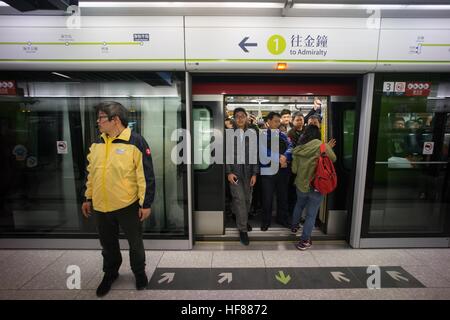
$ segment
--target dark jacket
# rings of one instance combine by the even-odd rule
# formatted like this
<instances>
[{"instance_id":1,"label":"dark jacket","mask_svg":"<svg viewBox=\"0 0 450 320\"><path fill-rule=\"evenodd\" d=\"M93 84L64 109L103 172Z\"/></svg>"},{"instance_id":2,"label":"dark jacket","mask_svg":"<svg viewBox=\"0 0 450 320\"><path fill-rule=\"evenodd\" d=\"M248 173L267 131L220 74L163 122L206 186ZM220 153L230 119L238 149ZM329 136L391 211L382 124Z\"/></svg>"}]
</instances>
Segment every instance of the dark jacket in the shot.
<instances>
[{"instance_id":1,"label":"dark jacket","mask_svg":"<svg viewBox=\"0 0 450 320\"><path fill-rule=\"evenodd\" d=\"M267 148L266 150L262 150L262 152L266 154L268 158L271 158L273 151L271 147L271 136L274 134L278 134L279 138L279 155L274 155L277 159L280 155L284 155L289 163L292 159L292 145L288 138L286 134L280 131L276 132L275 130L267 129L268 130L264 132L264 136L267 140ZM268 164L261 164L261 167L270 167L270 163Z\"/></svg>"},{"instance_id":2,"label":"dark jacket","mask_svg":"<svg viewBox=\"0 0 450 320\"><path fill-rule=\"evenodd\" d=\"M305 126L304 128L303 126L303 130L299 131L294 128L290 129L287 134L289 139L290 139L291 145L292 143L292 148L294 148L299 145L298 144L300 138L304 131Z\"/></svg>"},{"instance_id":3,"label":"dark jacket","mask_svg":"<svg viewBox=\"0 0 450 320\"><path fill-rule=\"evenodd\" d=\"M229 160L230 155L226 155L225 173L227 175L231 173L235 174L239 179L250 179L254 175L259 175L258 155L257 144L256 142L256 162L252 164L250 162L250 152L249 143L250 139L243 139L245 146L238 141L241 138L237 137L239 138L234 138L234 153L232 157L232 163L229 163L228 158ZM241 148L239 152L243 152L242 147L246 148L245 149L245 164L238 164L238 148ZM258 134L255 130L250 128L245 128L244 132L251 130L255 133L257 143L258 135Z\"/></svg>"}]
</instances>

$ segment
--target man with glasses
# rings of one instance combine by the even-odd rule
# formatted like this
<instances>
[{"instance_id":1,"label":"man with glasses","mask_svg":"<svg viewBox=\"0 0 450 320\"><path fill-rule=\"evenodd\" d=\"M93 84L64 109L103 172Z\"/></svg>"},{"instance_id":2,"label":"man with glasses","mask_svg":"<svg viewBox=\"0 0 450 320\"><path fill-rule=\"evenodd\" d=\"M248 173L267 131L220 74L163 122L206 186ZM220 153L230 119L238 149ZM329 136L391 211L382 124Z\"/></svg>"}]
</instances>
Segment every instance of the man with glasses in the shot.
<instances>
[{"instance_id":1,"label":"man with glasses","mask_svg":"<svg viewBox=\"0 0 450 320\"><path fill-rule=\"evenodd\" d=\"M98 140L91 145L88 156L87 177L85 196L85 200L82 205L82 213L87 219L94 211L97 221L100 241L102 248L104 277L96 292L99 297L107 294L111 288L112 283L117 279L122 261L119 243L119 225L123 231L128 241L130 249L130 264L135 277L137 290L142 290L146 288L148 281L145 271L145 254L142 236L142 225L144 220L150 216L151 208L155 193L155 180L150 149L144 138L135 132L128 128L127 110L118 102L102 102L95 107L97 118L97 124L101 135Z\"/></svg>"},{"instance_id":2,"label":"man with glasses","mask_svg":"<svg viewBox=\"0 0 450 320\"><path fill-rule=\"evenodd\" d=\"M233 114L236 127L236 131L232 141L228 140L227 144L234 143L233 154L230 158L231 161L226 164L225 169L230 189L232 200L232 211L236 217L236 222L240 235L240 242L244 245L249 245L248 231L253 230L248 223L248 215L251 205L253 188L256 182L257 176L259 172L259 167L257 161L257 137L256 132L249 128L247 112L244 108L235 108ZM250 139L252 134L254 138L252 147Z\"/></svg>"}]
</instances>

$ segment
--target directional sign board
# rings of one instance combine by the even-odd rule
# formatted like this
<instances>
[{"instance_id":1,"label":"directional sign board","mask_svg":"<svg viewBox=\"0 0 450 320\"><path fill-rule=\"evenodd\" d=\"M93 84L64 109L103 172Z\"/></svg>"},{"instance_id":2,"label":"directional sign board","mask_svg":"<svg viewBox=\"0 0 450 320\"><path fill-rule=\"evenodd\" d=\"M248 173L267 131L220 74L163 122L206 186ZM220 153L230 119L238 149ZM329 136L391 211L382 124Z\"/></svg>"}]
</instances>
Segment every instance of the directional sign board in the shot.
<instances>
[{"instance_id":1,"label":"directional sign board","mask_svg":"<svg viewBox=\"0 0 450 320\"><path fill-rule=\"evenodd\" d=\"M341 71L366 71L373 70L376 64L378 37L378 30L367 24L367 19L336 19L296 18L218 17L186 17L185 27L186 31L186 57L188 70L201 70L216 69L231 70L274 70L277 62L286 62L289 70L307 71L312 70Z\"/></svg>"},{"instance_id":2,"label":"directional sign board","mask_svg":"<svg viewBox=\"0 0 450 320\"><path fill-rule=\"evenodd\" d=\"M316 267L314 268L186 268L157 268L154 273L149 283L148 289L157 290L231 290L284 289L334 289L357 288L368 288L368 279L374 274L366 267ZM402 268L397 266L379 268L379 288L421 288L425 286Z\"/></svg>"},{"instance_id":3,"label":"directional sign board","mask_svg":"<svg viewBox=\"0 0 450 320\"><path fill-rule=\"evenodd\" d=\"M443 72L450 71L450 19L383 19L381 27L377 71L407 71L411 70L416 71L422 70L427 72L436 71Z\"/></svg>"},{"instance_id":4,"label":"directional sign board","mask_svg":"<svg viewBox=\"0 0 450 320\"><path fill-rule=\"evenodd\" d=\"M87 69L91 70L94 63L96 70L122 69L131 70L184 70L184 51L183 22L182 17L155 17L109 17L105 20L98 17L82 17L80 28L68 28L64 20L59 17L48 17L45 23L41 21L39 17L30 17L25 25L17 25L18 21L5 17L0 24L0 66L3 70L26 66L31 69L52 69L56 67L60 70Z\"/></svg>"}]
</instances>

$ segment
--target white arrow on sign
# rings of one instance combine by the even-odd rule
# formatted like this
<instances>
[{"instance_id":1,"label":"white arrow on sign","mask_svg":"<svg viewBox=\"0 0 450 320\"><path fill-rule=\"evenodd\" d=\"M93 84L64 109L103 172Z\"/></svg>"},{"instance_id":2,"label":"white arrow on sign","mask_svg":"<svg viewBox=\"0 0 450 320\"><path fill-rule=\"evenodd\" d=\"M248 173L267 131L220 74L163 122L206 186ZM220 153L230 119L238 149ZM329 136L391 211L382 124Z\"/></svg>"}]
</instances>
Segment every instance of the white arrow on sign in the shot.
<instances>
[{"instance_id":1,"label":"white arrow on sign","mask_svg":"<svg viewBox=\"0 0 450 320\"><path fill-rule=\"evenodd\" d=\"M228 284L229 283L232 282L232 273L222 273L218 275L223 278L219 278L218 283L221 283L219 284L223 283L226 279Z\"/></svg>"},{"instance_id":2,"label":"white arrow on sign","mask_svg":"<svg viewBox=\"0 0 450 320\"><path fill-rule=\"evenodd\" d=\"M403 280L408 282L409 280L408 278L401 276L401 273L397 271L386 271L387 274L395 280L398 281Z\"/></svg>"},{"instance_id":3,"label":"white arrow on sign","mask_svg":"<svg viewBox=\"0 0 450 320\"><path fill-rule=\"evenodd\" d=\"M350 282L350 279L346 278L344 273L340 272L331 272L331 274L336 281L341 282L341 280L343 280L347 282Z\"/></svg>"},{"instance_id":4,"label":"white arrow on sign","mask_svg":"<svg viewBox=\"0 0 450 320\"><path fill-rule=\"evenodd\" d=\"M175 274L176 273L164 273L163 275L162 273L162 277L158 282L158 283L162 283L167 280L168 280L167 283L169 283L173 281Z\"/></svg>"}]
</instances>

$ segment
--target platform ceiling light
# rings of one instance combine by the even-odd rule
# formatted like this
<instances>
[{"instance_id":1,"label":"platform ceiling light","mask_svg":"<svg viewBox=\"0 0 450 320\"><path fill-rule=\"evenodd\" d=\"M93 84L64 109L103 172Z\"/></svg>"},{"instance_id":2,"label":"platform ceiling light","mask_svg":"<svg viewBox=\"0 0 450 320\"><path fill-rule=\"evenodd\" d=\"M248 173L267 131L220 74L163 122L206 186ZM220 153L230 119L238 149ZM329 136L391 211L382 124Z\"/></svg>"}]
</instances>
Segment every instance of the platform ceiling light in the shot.
<instances>
[{"instance_id":1,"label":"platform ceiling light","mask_svg":"<svg viewBox=\"0 0 450 320\"><path fill-rule=\"evenodd\" d=\"M338 4L316 3L295 3L292 8L295 9L316 9L323 10L327 9L332 10L450 10L450 5L428 5L392 4Z\"/></svg>"},{"instance_id":2,"label":"platform ceiling light","mask_svg":"<svg viewBox=\"0 0 450 320\"><path fill-rule=\"evenodd\" d=\"M102 2L98 1L89 2L85 1L79 1L79 7L85 7L83 8L94 7L100 7L104 8L107 7L142 8L146 7L159 8L264 8L269 9L273 8L280 9L284 8L284 3L268 2L129 2L125 1L119 2L106 1Z\"/></svg>"},{"instance_id":3,"label":"platform ceiling light","mask_svg":"<svg viewBox=\"0 0 450 320\"><path fill-rule=\"evenodd\" d=\"M277 65L276 69L282 71L287 69L287 63L277 63Z\"/></svg>"}]
</instances>

